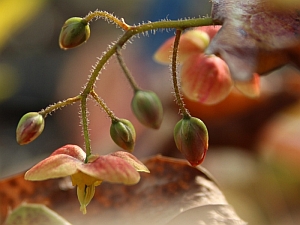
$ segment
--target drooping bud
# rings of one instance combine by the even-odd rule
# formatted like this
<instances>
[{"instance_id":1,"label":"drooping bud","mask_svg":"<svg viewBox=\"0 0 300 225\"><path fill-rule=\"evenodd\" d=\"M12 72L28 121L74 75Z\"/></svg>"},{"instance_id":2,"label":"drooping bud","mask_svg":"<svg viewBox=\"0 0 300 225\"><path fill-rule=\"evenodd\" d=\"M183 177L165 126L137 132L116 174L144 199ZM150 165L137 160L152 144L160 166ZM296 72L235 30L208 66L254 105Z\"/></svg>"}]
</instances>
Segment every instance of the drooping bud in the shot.
<instances>
[{"instance_id":1,"label":"drooping bud","mask_svg":"<svg viewBox=\"0 0 300 225\"><path fill-rule=\"evenodd\" d=\"M88 40L90 36L90 29L89 25L85 19L78 17L72 17L65 22L61 30L59 38L59 44L60 48L64 49L64 50L76 47L80 45Z\"/></svg>"},{"instance_id":2,"label":"drooping bud","mask_svg":"<svg viewBox=\"0 0 300 225\"><path fill-rule=\"evenodd\" d=\"M112 120L112 123L110 129L110 133L111 137L116 144L122 148L128 151L133 151L135 143L136 135L136 133L134 127L131 122L125 119L115 119L117 120Z\"/></svg>"},{"instance_id":3,"label":"drooping bud","mask_svg":"<svg viewBox=\"0 0 300 225\"><path fill-rule=\"evenodd\" d=\"M18 144L23 145L27 144L31 142L37 138L42 132L44 128L44 119L42 115L36 112L29 112L22 117L19 122L16 131L16 139L18 143Z\"/></svg>"},{"instance_id":4,"label":"drooping bud","mask_svg":"<svg viewBox=\"0 0 300 225\"><path fill-rule=\"evenodd\" d=\"M174 138L176 145L179 150L190 163L192 166L196 166L202 163L205 157L206 153L208 149L208 132L206 127L204 123L200 119L193 117L185 116L175 125L174 132Z\"/></svg>"},{"instance_id":5,"label":"drooping bud","mask_svg":"<svg viewBox=\"0 0 300 225\"><path fill-rule=\"evenodd\" d=\"M146 126L154 129L158 129L160 126L162 122L163 116L163 109L161 101L155 93L151 91L137 90L139 91L136 91L131 103L132 110L139 121L141 123Z\"/></svg>"}]
</instances>

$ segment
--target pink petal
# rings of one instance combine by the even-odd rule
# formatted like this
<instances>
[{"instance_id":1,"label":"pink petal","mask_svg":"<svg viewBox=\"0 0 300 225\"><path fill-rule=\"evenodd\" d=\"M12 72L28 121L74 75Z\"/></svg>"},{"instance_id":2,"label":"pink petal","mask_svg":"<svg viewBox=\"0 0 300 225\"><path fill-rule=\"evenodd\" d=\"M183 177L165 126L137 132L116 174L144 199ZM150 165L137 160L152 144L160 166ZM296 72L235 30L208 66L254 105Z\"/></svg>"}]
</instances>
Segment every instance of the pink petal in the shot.
<instances>
[{"instance_id":1,"label":"pink petal","mask_svg":"<svg viewBox=\"0 0 300 225\"><path fill-rule=\"evenodd\" d=\"M211 40L216 34L220 29L223 26L217 25L215 26L205 26L194 28L197 30L203 31L203 32L207 33L210 39Z\"/></svg>"},{"instance_id":2,"label":"pink petal","mask_svg":"<svg viewBox=\"0 0 300 225\"><path fill-rule=\"evenodd\" d=\"M184 62L191 54L204 52L204 51L208 45L210 40L209 35L204 32L198 29L199 30L193 29L195 30L190 30L186 32L181 36L179 46L178 57L178 61L180 62ZM173 38L170 38L158 49L154 55L154 58L157 62L165 64L169 64L172 53L174 41L175 37L171 37Z\"/></svg>"},{"instance_id":3,"label":"pink petal","mask_svg":"<svg viewBox=\"0 0 300 225\"><path fill-rule=\"evenodd\" d=\"M252 79L246 82L238 81L235 82L235 87L241 92L248 97L253 98L259 97L260 93L260 78L258 74L256 73L254 73Z\"/></svg>"},{"instance_id":4,"label":"pink petal","mask_svg":"<svg viewBox=\"0 0 300 225\"><path fill-rule=\"evenodd\" d=\"M137 171L141 172L145 172L150 173L150 172L146 166L133 155L127 152L122 151L118 151L111 154L113 156L119 157L120 158L124 160L134 167Z\"/></svg>"},{"instance_id":5,"label":"pink petal","mask_svg":"<svg viewBox=\"0 0 300 225\"><path fill-rule=\"evenodd\" d=\"M85 160L86 154L79 146L75 145L74 145L68 144L70 145L66 145L54 151L51 155L52 156L60 154L65 154L77 159L83 162Z\"/></svg>"},{"instance_id":6,"label":"pink petal","mask_svg":"<svg viewBox=\"0 0 300 225\"><path fill-rule=\"evenodd\" d=\"M129 185L136 184L140 180L140 176L134 167L124 160L122 158L111 155L99 156L95 161L90 163L78 165L78 169L84 173L88 175L96 178L103 181L107 181L113 183L123 183Z\"/></svg>"},{"instance_id":7,"label":"pink petal","mask_svg":"<svg viewBox=\"0 0 300 225\"><path fill-rule=\"evenodd\" d=\"M44 180L68 176L74 174L77 170L77 166L78 164L82 164L82 162L68 155L62 154L57 154L59 155L54 155L47 158L37 164L25 173L25 179L28 180Z\"/></svg>"},{"instance_id":8,"label":"pink petal","mask_svg":"<svg viewBox=\"0 0 300 225\"><path fill-rule=\"evenodd\" d=\"M224 61L220 58L213 55L207 56L203 54L191 55L188 60L185 61L182 67L181 74L181 87L183 92L185 96L191 100L200 102L206 104L215 104L219 102L224 99L228 95L231 90L232 86L232 82L228 67Z\"/></svg>"}]
</instances>

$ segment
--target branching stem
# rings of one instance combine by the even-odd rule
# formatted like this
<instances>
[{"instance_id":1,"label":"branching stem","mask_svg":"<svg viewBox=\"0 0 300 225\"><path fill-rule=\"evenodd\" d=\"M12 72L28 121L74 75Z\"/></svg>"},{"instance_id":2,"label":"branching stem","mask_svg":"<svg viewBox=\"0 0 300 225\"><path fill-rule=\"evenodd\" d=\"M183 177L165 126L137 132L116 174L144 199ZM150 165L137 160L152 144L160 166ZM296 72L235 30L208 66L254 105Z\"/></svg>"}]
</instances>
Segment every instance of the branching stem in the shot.
<instances>
[{"instance_id":1,"label":"branching stem","mask_svg":"<svg viewBox=\"0 0 300 225\"><path fill-rule=\"evenodd\" d=\"M179 40L182 30L193 27L215 25L211 17L171 21L164 21L150 22L135 26L128 26L123 19L119 19L108 12L95 10L95 11L90 13L84 18L89 24L93 19L104 18L107 22L112 22L122 28L125 32L114 45L112 45L104 55L100 59L97 63L86 84L81 94L77 96L55 104L48 107L40 112L41 115L46 116L52 112L67 105L72 104L77 101L81 101L81 117L83 129L83 134L85 143L86 153L87 159L91 154L90 134L89 134L87 114L87 99L90 94L93 97L105 111L112 120L116 119L113 113L106 105L102 99L98 96L94 90L94 86L101 71L104 66L113 55L116 54L121 66L134 90L138 90L138 87L126 66L121 57L120 51L127 41L137 34L143 33L151 30L166 29L177 29L172 62L172 73L175 93L177 101L183 116L189 116L188 112L185 108L179 90L177 78L177 53Z\"/></svg>"},{"instance_id":2,"label":"branching stem","mask_svg":"<svg viewBox=\"0 0 300 225\"><path fill-rule=\"evenodd\" d=\"M150 30L163 29L173 28L178 29L183 29L192 27L214 25L212 18L201 18L184 20L172 21L163 21L151 22L143 24L136 26L131 26L109 50L103 55L97 63L84 89L83 93L89 94L93 87L96 81L99 74L103 67L110 58L111 56L115 54L118 48L122 48L125 43L132 37L137 34L145 32Z\"/></svg>"}]
</instances>

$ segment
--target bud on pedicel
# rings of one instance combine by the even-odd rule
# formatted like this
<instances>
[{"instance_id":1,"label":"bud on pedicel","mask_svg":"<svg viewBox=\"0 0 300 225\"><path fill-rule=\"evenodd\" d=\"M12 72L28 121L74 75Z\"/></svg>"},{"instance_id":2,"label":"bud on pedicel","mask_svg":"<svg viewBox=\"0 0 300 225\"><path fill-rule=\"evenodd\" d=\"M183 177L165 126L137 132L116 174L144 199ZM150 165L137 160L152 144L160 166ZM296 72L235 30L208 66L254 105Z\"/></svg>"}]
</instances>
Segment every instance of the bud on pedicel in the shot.
<instances>
[{"instance_id":1,"label":"bud on pedicel","mask_svg":"<svg viewBox=\"0 0 300 225\"><path fill-rule=\"evenodd\" d=\"M110 133L111 137L116 144L122 148L128 151L133 151L135 143L136 135L136 133L134 127L131 122L125 119L115 119L117 120L113 120L110 129Z\"/></svg>"},{"instance_id":2,"label":"bud on pedicel","mask_svg":"<svg viewBox=\"0 0 300 225\"><path fill-rule=\"evenodd\" d=\"M23 145L27 144L31 142L37 138L42 132L44 128L44 124L45 124L43 116L36 112L29 112L22 117L19 122L16 131L16 139L18 143L18 144Z\"/></svg>"},{"instance_id":3,"label":"bud on pedicel","mask_svg":"<svg viewBox=\"0 0 300 225\"><path fill-rule=\"evenodd\" d=\"M199 119L194 117L190 117L185 116L177 123L174 129L174 138L176 145L179 150L190 163L192 166L196 166L202 163L205 157L206 153L208 149L208 132L206 127L204 123Z\"/></svg>"},{"instance_id":4,"label":"bud on pedicel","mask_svg":"<svg viewBox=\"0 0 300 225\"><path fill-rule=\"evenodd\" d=\"M135 93L131 103L132 110L139 121L141 123L146 126L154 129L158 129L160 126L162 122L163 116L163 109L161 101L155 93L151 91L138 90Z\"/></svg>"},{"instance_id":5,"label":"bud on pedicel","mask_svg":"<svg viewBox=\"0 0 300 225\"><path fill-rule=\"evenodd\" d=\"M72 17L65 22L61 30L59 38L59 44L60 48L64 49L64 50L76 47L80 45L88 40L90 36L90 28L88 22L83 19L79 17Z\"/></svg>"}]
</instances>

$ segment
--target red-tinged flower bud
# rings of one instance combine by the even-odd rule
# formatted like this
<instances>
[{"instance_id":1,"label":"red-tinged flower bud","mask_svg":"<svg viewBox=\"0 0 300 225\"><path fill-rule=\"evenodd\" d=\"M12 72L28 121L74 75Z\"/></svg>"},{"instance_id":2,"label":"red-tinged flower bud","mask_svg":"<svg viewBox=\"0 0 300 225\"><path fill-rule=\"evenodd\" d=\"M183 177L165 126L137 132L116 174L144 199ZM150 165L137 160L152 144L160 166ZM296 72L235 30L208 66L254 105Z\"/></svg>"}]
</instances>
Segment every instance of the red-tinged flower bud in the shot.
<instances>
[{"instance_id":1,"label":"red-tinged flower bud","mask_svg":"<svg viewBox=\"0 0 300 225\"><path fill-rule=\"evenodd\" d=\"M23 145L27 144L31 142L37 138L42 132L43 131L45 122L43 116L36 112L29 112L22 117L19 122L16 131L16 139L18 143L18 144Z\"/></svg>"},{"instance_id":2,"label":"red-tinged flower bud","mask_svg":"<svg viewBox=\"0 0 300 225\"><path fill-rule=\"evenodd\" d=\"M110 133L111 137L116 144L122 148L128 151L133 151L135 143L136 135L136 133L134 127L131 122L125 119L115 119L117 120L113 120L110 129Z\"/></svg>"},{"instance_id":3,"label":"red-tinged flower bud","mask_svg":"<svg viewBox=\"0 0 300 225\"><path fill-rule=\"evenodd\" d=\"M80 45L88 40L90 36L90 29L89 25L86 20L83 19L79 17L75 17L68 19L64 24L61 30L59 38L59 44L60 48L64 49L64 50L76 47Z\"/></svg>"},{"instance_id":4,"label":"red-tinged flower bud","mask_svg":"<svg viewBox=\"0 0 300 225\"><path fill-rule=\"evenodd\" d=\"M192 166L196 166L202 163L205 157L206 153L208 149L208 132L206 127L204 123L199 119L194 117L190 117L186 116L177 123L174 129L174 138L176 145L179 150L190 163Z\"/></svg>"},{"instance_id":5,"label":"red-tinged flower bud","mask_svg":"<svg viewBox=\"0 0 300 225\"><path fill-rule=\"evenodd\" d=\"M154 129L158 129L160 126L162 122L163 116L163 109L161 101L155 93L151 91L138 90L135 94L132 100L131 104L132 110L139 121L141 123L146 126Z\"/></svg>"}]
</instances>

